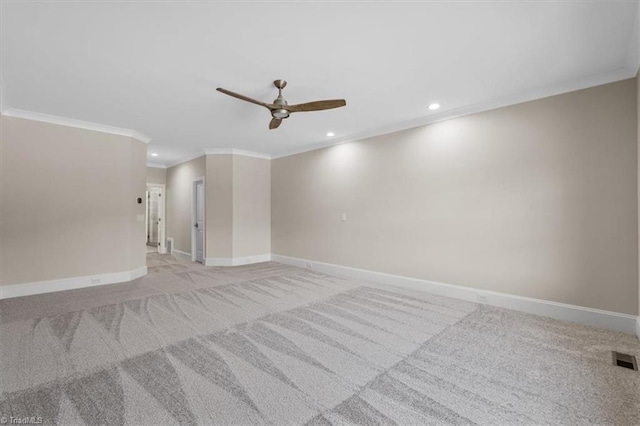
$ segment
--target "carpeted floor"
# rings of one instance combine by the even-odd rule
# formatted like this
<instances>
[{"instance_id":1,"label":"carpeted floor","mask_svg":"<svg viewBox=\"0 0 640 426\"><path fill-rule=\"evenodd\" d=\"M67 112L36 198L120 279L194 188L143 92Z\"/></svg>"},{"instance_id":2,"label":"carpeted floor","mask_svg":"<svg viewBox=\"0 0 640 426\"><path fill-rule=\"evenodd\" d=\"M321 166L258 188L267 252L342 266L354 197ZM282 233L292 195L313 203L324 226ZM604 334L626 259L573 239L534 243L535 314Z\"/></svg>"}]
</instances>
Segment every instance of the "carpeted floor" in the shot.
<instances>
[{"instance_id":1,"label":"carpeted floor","mask_svg":"<svg viewBox=\"0 0 640 426\"><path fill-rule=\"evenodd\" d=\"M313 271L272 263L226 268L211 268L149 253L149 274L135 282L0 301L0 418L41 417L44 423L75 424L339 424L572 424L640 425L640 373L611 365L611 349L640 356L640 342L632 336L431 295L420 292L333 277Z\"/></svg>"}]
</instances>

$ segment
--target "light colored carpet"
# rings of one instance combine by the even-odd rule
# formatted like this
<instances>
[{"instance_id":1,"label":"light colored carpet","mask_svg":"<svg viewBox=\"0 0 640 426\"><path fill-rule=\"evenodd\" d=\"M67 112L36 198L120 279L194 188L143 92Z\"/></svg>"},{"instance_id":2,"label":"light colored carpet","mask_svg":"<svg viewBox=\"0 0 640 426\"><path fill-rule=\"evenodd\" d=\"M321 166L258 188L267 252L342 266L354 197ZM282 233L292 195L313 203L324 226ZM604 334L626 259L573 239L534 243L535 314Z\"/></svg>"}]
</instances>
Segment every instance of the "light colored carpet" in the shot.
<instances>
[{"instance_id":1,"label":"light colored carpet","mask_svg":"<svg viewBox=\"0 0 640 426\"><path fill-rule=\"evenodd\" d=\"M272 263L226 268L209 268L150 253L148 276L129 283L0 301L0 418L41 416L45 423L74 424L367 424L597 424L640 425L640 373L611 365L611 349L640 356L640 342L632 336L417 292L329 276L313 271Z\"/></svg>"}]
</instances>

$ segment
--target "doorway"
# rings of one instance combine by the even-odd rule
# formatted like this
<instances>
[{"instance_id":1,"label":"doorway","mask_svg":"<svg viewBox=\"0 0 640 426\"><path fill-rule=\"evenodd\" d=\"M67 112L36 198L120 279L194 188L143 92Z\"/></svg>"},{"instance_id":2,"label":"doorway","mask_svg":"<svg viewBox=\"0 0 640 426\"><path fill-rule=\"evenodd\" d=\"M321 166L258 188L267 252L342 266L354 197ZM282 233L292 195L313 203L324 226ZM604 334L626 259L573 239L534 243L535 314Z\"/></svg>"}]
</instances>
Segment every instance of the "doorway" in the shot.
<instances>
[{"instance_id":1,"label":"doorway","mask_svg":"<svg viewBox=\"0 0 640 426\"><path fill-rule=\"evenodd\" d=\"M157 184L148 184L146 194L146 234L147 238L146 243L147 247L162 254L166 253L165 222L166 197L165 196L165 185Z\"/></svg>"},{"instance_id":2,"label":"doorway","mask_svg":"<svg viewBox=\"0 0 640 426\"><path fill-rule=\"evenodd\" d=\"M192 231L191 235L192 247L192 261L203 263L205 263L205 188L204 176L193 180L192 191Z\"/></svg>"}]
</instances>

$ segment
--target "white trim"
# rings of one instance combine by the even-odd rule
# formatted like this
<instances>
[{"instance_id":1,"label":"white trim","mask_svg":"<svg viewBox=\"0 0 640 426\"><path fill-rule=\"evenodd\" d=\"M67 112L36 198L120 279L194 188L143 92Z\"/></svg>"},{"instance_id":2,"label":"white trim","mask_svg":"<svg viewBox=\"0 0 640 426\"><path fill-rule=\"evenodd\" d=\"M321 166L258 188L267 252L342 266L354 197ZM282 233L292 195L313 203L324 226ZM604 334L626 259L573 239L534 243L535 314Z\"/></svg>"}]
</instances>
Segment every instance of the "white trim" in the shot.
<instances>
[{"instance_id":1,"label":"white trim","mask_svg":"<svg viewBox=\"0 0 640 426\"><path fill-rule=\"evenodd\" d=\"M277 159L320 149L335 145L362 140L413 128L424 126L447 120L527 102L619 81L635 77L637 73L626 66L610 72L584 78L516 94L500 98L490 99L480 103L421 117L407 121L401 122L346 136L299 147L299 148L272 155L270 159Z\"/></svg>"},{"instance_id":2,"label":"white trim","mask_svg":"<svg viewBox=\"0 0 640 426\"><path fill-rule=\"evenodd\" d=\"M269 160L273 158L268 154L230 148L208 148L170 162L165 165L154 163L147 163L147 165L154 164L152 167L170 168L203 156L210 155L235 155L259 158Z\"/></svg>"},{"instance_id":3,"label":"white trim","mask_svg":"<svg viewBox=\"0 0 640 426\"><path fill-rule=\"evenodd\" d=\"M53 124L95 131L117 135L132 137L146 144L147 144L153 139L139 132L134 130L79 120L35 112L12 108L2 111L2 116L12 117L31 120Z\"/></svg>"},{"instance_id":4,"label":"white trim","mask_svg":"<svg viewBox=\"0 0 640 426\"><path fill-rule=\"evenodd\" d=\"M640 340L640 317L639 315L636 319L636 335Z\"/></svg>"},{"instance_id":5,"label":"white trim","mask_svg":"<svg viewBox=\"0 0 640 426\"><path fill-rule=\"evenodd\" d=\"M233 149L229 148L205 148L203 151L205 155L232 155L233 153Z\"/></svg>"},{"instance_id":6,"label":"white trim","mask_svg":"<svg viewBox=\"0 0 640 426\"><path fill-rule=\"evenodd\" d=\"M255 255L242 257L226 258L222 258L218 257L214 258L205 258L205 266L236 266L259 263L268 262L272 260L271 254L263 254L259 255Z\"/></svg>"},{"instance_id":7,"label":"white trim","mask_svg":"<svg viewBox=\"0 0 640 426\"><path fill-rule=\"evenodd\" d=\"M157 168L164 169L168 168L165 165L157 163L147 162L146 166L148 167L146 168Z\"/></svg>"},{"instance_id":8,"label":"white trim","mask_svg":"<svg viewBox=\"0 0 640 426\"><path fill-rule=\"evenodd\" d=\"M174 248L173 247L172 254L173 254L178 257L181 257L190 261L191 261L191 253L178 250ZM173 240L173 238L169 238L172 240Z\"/></svg>"},{"instance_id":9,"label":"white trim","mask_svg":"<svg viewBox=\"0 0 640 426\"><path fill-rule=\"evenodd\" d=\"M25 296L46 293L98 286L126 282L139 278L147 274L147 267L143 266L133 270L127 271L87 276L66 278L62 279L8 285L0 287L0 299L5 299Z\"/></svg>"},{"instance_id":10,"label":"white trim","mask_svg":"<svg viewBox=\"0 0 640 426\"><path fill-rule=\"evenodd\" d=\"M205 156L205 155L204 151L199 151L196 153L194 153L187 156L183 157L178 160L173 161L166 164L165 168L170 168L190 161L200 157Z\"/></svg>"},{"instance_id":11,"label":"white trim","mask_svg":"<svg viewBox=\"0 0 640 426\"><path fill-rule=\"evenodd\" d=\"M233 258L224 258L217 257L213 258L205 258L205 266L233 266Z\"/></svg>"},{"instance_id":12,"label":"white trim","mask_svg":"<svg viewBox=\"0 0 640 426\"><path fill-rule=\"evenodd\" d=\"M234 155L251 157L265 159L269 160L271 157L270 155L261 153L243 150L235 149L223 149L214 148L210 149L205 149L204 151L206 155Z\"/></svg>"},{"instance_id":13,"label":"white trim","mask_svg":"<svg viewBox=\"0 0 640 426\"><path fill-rule=\"evenodd\" d=\"M525 297L455 285L366 270L296 258L278 255L272 255L273 261L295 266L314 269L325 273L417 290L448 297L460 299L553 318L580 323L587 325L634 334L637 321L637 316L544 300Z\"/></svg>"},{"instance_id":14,"label":"white trim","mask_svg":"<svg viewBox=\"0 0 640 426\"><path fill-rule=\"evenodd\" d=\"M135 130L132 130L132 132L131 137L140 141L146 144L149 144L152 140L152 138L142 133Z\"/></svg>"}]
</instances>

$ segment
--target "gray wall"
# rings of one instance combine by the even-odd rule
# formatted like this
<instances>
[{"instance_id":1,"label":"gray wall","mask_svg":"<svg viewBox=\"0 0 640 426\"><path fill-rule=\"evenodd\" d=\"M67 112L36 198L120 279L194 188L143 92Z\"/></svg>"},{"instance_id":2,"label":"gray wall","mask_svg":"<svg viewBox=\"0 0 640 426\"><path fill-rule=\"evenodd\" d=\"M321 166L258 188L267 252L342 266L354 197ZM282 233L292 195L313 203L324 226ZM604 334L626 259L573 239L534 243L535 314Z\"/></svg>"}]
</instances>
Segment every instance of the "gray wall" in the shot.
<instances>
[{"instance_id":1,"label":"gray wall","mask_svg":"<svg viewBox=\"0 0 640 426\"><path fill-rule=\"evenodd\" d=\"M272 253L571 304L636 315L638 311L638 210L636 78L472 115L409 130L283 158L272 161ZM339 220L342 212L347 213L347 222Z\"/></svg>"}]
</instances>

